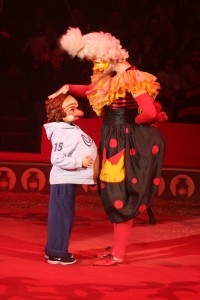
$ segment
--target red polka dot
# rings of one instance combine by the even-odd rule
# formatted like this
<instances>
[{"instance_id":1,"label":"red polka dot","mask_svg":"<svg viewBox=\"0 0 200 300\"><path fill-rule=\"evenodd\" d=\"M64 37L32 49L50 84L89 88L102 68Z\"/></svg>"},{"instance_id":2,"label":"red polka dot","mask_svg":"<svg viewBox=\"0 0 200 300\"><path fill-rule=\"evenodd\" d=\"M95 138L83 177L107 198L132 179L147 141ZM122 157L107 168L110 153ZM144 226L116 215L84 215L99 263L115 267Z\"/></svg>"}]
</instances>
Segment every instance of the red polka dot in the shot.
<instances>
[{"instance_id":1,"label":"red polka dot","mask_svg":"<svg viewBox=\"0 0 200 300\"><path fill-rule=\"evenodd\" d=\"M122 200L116 200L114 203L115 208L119 209L123 207L124 205Z\"/></svg>"},{"instance_id":2,"label":"red polka dot","mask_svg":"<svg viewBox=\"0 0 200 300\"><path fill-rule=\"evenodd\" d=\"M130 148L130 155L133 156L135 155L135 149L134 148Z\"/></svg>"},{"instance_id":3,"label":"red polka dot","mask_svg":"<svg viewBox=\"0 0 200 300\"><path fill-rule=\"evenodd\" d=\"M147 205L143 204L139 207L139 212L142 213L145 211L146 211L146 206Z\"/></svg>"},{"instance_id":4,"label":"red polka dot","mask_svg":"<svg viewBox=\"0 0 200 300\"><path fill-rule=\"evenodd\" d=\"M132 178L132 183L135 184L137 183L137 178Z\"/></svg>"},{"instance_id":5,"label":"red polka dot","mask_svg":"<svg viewBox=\"0 0 200 300\"><path fill-rule=\"evenodd\" d=\"M160 178L154 178L153 184L154 183L155 185L159 185L160 183Z\"/></svg>"},{"instance_id":6,"label":"red polka dot","mask_svg":"<svg viewBox=\"0 0 200 300\"><path fill-rule=\"evenodd\" d=\"M115 139L111 139L109 144L111 148L115 148L117 145L117 140Z\"/></svg>"},{"instance_id":7,"label":"red polka dot","mask_svg":"<svg viewBox=\"0 0 200 300\"><path fill-rule=\"evenodd\" d=\"M105 184L103 183L101 183L101 188L104 189L105 188Z\"/></svg>"},{"instance_id":8,"label":"red polka dot","mask_svg":"<svg viewBox=\"0 0 200 300\"><path fill-rule=\"evenodd\" d=\"M126 128L125 131L128 135L129 132L129 128Z\"/></svg>"},{"instance_id":9,"label":"red polka dot","mask_svg":"<svg viewBox=\"0 0 200 300\"><path fill-rule=\"evenodd\" d=\"M157 154L159 151L159 147L157 145L153 145L152 148L152 154Z\"/></svg>"}]
</instances>

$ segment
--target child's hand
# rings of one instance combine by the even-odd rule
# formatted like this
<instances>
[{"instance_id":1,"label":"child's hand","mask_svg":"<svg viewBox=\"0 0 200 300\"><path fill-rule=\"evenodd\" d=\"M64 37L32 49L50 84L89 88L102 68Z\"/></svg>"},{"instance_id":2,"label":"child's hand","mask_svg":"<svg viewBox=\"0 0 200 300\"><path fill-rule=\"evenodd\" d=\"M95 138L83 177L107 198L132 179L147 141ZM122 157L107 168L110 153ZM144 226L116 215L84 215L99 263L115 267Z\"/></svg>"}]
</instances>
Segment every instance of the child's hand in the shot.
<instances>
[{"instance_id":1,"label":"child's hand","mask_svg":"<svg viewBox=\"0 0 200 300\"><path fill-rule=\"evenodd\" d=\"M85 156L87 157L83 157L82 162L82 166L88 168L86 167L90 167L93 163L94 161L91 156Z\"/></svg>"}]
</instances>

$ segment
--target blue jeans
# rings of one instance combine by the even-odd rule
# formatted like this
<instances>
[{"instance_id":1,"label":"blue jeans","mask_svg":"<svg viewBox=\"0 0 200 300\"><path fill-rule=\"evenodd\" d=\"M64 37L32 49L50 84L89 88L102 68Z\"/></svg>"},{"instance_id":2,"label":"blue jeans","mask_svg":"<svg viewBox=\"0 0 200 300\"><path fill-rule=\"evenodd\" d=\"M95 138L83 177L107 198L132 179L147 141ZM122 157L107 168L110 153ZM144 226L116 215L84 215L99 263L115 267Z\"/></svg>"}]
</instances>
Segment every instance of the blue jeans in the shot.
<instances>
[{"instance_id":1,"label":"blue jeans","mask_svg":"<svg viewBox=\"0 0 200 300\"><path fill-rule=\"evenodd\" d=\"M50 185L50 199L48 213L48 235L45 253L50 256L61 257L65 257L68 253L68 249L70 236L74 220L75 212L76 184L56 184L54 185Z\"/></svg>"}]
</instances>

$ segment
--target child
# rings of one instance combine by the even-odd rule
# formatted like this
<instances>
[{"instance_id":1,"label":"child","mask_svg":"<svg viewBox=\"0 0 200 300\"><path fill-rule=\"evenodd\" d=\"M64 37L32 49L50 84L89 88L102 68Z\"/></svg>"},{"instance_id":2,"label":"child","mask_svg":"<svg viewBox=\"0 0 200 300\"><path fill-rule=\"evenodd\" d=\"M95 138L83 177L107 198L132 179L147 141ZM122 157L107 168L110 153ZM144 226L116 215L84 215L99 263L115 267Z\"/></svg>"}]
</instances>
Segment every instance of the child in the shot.
<instances>
[{"instance_id":1,"label":"child","mask_svg":"<svg viewBox=\"0 0 200 300\"><path fill-rule=\"evenodd\" d=\"M51 160L52 168L50 174L50 200L48 214L48 237L45 252L48 263L53 264L69 265L75 263L76 261L72 254L68 252L69 241L74 219L75 209L76 184L95 184L97 175L98 163L97 148L93 140L72 122L83 116L83 112L77 108L78 106L76 99L69 95L67 96L62 94L55 98L46 100L47 123L44 126L48 138L52 144Z\"/></svg>"}]
</instances>

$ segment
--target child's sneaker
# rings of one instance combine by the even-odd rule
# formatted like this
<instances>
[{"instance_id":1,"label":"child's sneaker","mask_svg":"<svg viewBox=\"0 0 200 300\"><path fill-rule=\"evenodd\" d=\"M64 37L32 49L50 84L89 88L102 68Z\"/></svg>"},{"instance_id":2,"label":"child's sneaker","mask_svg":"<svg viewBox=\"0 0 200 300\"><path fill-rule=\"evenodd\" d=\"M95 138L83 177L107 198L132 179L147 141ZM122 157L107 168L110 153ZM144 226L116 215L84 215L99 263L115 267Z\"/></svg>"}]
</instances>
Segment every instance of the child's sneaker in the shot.
<instances>
[{"instance_id":1,"label":"child's sneaker","mask_svg":"<svg viewBox=\"0 0 200 300\"><path fill-rule=\"evenodd\" d=\"M44 257L44 259L48 260L49 258L49 254L48 256L45 252ZM68 256L72 258L74 257L72 253L68 253Z\"/></svg>"},{"instance_id":2,"label":"child's sneaker","mask_svg":"<svg viewBox=\"0 0 200 300\"><path fill-rule=\"evenodd\" d=\"M69 254L68 256L67 256L63 258L61 258L50 256L49 257L47 260L48 263L50 264L54 264L54 265L58 264L65 265L70 265L75 263L76 261L76 259L75 258L70 256Z\"/></svg>"}]
</instances>

